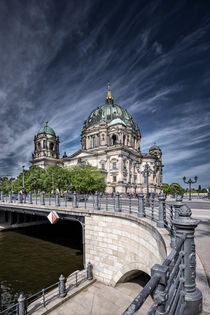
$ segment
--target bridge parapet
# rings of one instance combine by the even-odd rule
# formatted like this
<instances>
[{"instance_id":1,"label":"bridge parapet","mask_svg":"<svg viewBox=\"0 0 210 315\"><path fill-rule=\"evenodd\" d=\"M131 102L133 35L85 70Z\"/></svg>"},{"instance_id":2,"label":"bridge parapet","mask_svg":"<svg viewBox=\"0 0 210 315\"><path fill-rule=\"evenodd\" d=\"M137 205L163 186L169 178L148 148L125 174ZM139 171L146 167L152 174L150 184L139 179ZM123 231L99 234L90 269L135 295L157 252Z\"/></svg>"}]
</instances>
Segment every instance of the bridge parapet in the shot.
<instances>
[{"instance_id":1,"label":"bridge parapet","mask_svg":"<svg viewBox=\"0 0 210 315\"><path fill-rule=\"evenodd\" d=\"M144 297L148 294L154 293L154 303L149 314L187 314L198 314L202 308L202 295L196 287L194 231L199 221L191 219L191 211L179 198L175 204L167 204L163 195L159 195L159 200L150 200L150 207L145 207L144 197L140 194L137 199L123 199L117 194L115 199L106 197L102 199L97 193L93 199L89 197L82 200L74 195L73 204L64 199L52 206L52 199L48 199L50 205L38 205L37 199L35 205L30 203L9 203L4 195L0 204L0 210L29 212L46 216L52 209L56 209L62 219L72 219L80 221L83 225L85 240L85 251L86 261L91 261L96 279L113 286L125 276L139 270L151 275L151 280L139 296L140 303L136 306L142 305ZM171 239L172 251L170 255L163 234L167 231ZM130 312L137 307L132 304L125 314L134 314ZM77 208L73 208L76 197L77 203Z\"/></svg>"}]
</instances>

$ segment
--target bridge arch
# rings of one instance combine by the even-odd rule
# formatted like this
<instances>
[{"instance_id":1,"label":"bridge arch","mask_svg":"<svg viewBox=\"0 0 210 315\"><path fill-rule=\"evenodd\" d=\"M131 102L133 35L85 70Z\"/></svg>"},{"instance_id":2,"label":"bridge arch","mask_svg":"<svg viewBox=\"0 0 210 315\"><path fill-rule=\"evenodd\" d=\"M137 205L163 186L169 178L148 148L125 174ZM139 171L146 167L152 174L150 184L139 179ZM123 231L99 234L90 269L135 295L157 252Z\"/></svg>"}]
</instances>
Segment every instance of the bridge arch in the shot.
<instances>
[{"instance_id":1,"label":"bridge arch","mask_svg":"<svg viewBox=\"0 0 210 315\"><path fill-rule=\"evenodd\" d=\"M126 282L135 279L135 278L143 275L144 277L147 276L146 278L149 280L150 276L150 269L149 271L147 267L145 267L145 264L141 264L138 262L134 262L124 266L123 267L123 268L117 272L115 279L113 278L112 277L111 284L112 282L114 287L116 284Z\"/></svg>"},{"instance_id":2,"label":"bridge arch","mask_svg":"<svg viewBox=\"0 0 210 315\"><path fill-rule=\"evenodd\" d=\"M156 227L154 223L146 219L142 219L123 213L108 214L110 213L100 211L100 212L91 213L91 215L85 219L85 246L86 264L89 260L93 265L94 277L98 280L108 285L114 286L127 275L128 275L134 271L142 271L149 275L153 265L157 263L162 263L167 256L167 250L165 242L162 236Z\"/></svg>"}]
</instances>

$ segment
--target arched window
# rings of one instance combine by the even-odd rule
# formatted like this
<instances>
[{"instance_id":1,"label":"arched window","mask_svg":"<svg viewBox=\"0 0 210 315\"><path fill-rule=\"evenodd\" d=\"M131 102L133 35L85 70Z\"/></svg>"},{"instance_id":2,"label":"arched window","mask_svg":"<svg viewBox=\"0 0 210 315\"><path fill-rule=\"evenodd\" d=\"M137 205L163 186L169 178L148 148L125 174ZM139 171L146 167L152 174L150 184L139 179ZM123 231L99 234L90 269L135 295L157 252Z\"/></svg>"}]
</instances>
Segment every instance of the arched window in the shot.
<instances>
[{"instance_id":1,"label":"arched window","mask_svg":"<svg viewBox=\"0 0 210 315\"><path fill-rule=\"evenodd\" d=\"M50 143L50 150L53 150L54 148L54 144L52 143Z\"/></svg>"},{"instance_id":2,"label":"arched window","mask_svg":"<svg viewBox=\"0 0 210 315\"><path fill-rule=\"evenodd\" d=\"M41 148L41 144L42 143L38 142L38 150L42 149Z\"/></svg>"},{"instance_id":3,"label":"arched window","mask_svg":"<svg viewBox=\"0 0 210 315\"><path fill-rule=\"evenodd\" d=\"M112 143L113 145L117 144L117 137L114 133L112 136Z\"/></svg>"},{"instance_id":4,"label":"arched window","mask_svg":"<svg viewBox=\"0 0 210 315\"><path fill-rule=\"evenodd\" d=\"M123 137L123 145L125 145L125 134Z\"/></svg>"}]
</instances>

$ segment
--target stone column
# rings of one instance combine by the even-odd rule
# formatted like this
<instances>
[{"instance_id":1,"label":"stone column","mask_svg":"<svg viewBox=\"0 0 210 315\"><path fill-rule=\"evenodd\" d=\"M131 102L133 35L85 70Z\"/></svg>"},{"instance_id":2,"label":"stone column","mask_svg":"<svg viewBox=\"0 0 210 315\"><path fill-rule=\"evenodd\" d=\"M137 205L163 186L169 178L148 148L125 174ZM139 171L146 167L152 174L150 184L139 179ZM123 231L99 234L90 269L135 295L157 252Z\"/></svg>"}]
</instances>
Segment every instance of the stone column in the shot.
<instances>
[{"instance_id":1,"label":"stone column","mask_svg":"<svg viewBox=\"0 0 210 315\"><path fill-rule=\"evenodd\" d=\"M32 197L32 192L29 192L29 204L33 204Z\"/></svg>"},{"instance_id":2,"label":"stone column","mask_svg":"<svg viewBox=\"0 0 210 315\"><path fill-rule=\"evenodd\" d=\"M175 219L179 218L179 211L180 209L183 205L182 200L182 196L177 195L179 196L176 197L176 201L174 205L174 211L173 218ZM176 244L176 240L175 229L174 225L172 225L171 236L171 242L170 244L172 248L175 248Z\"/></svg>"},{"instance_id":3,"label":"stone column","mask_svg":"<svg viewBox=\"0 0 210 315\"><path fill-rule=\"evenodd\" d=\"M99 199L98 192L95 192L94 201L94 210L100 210L99 201Z\"/></svg>"},{"instance_id":4,"label":"stone column","mask_svg":"<svg viewBox=\"0 0 210 315\"><path fill-rule=\"evenodd\" d=\"M162 192L159 196L159 218L157 222L157 226L160 227L164 227L164 222L166 208L165 210L165 199L166 199L164 194Z\"/></svg>"},{"instance_id":5,"label":"stone column","mask_svg":"<svg viewBox=\"0 0 210 315\"><path fill-rule=\"evenodd\" d=\"M73 197L73 208L78 208L77 197L77 195L75 191L74 190Z\"/></svg>"},{"instance_id":6,"label":"stone column","mask_svg":"<svg viewBox=\"0 0 210 315\"><path fill-rule=\"evenodd\" d=\"M187 205L182 205L179 210L177 217L172 221L175 227L176 235L176 243L184 235L186 236L183 247L184 255L184 275L185 301L186 303L184 315L195 315L199 314L202 310L202 294L196 286L196 259L194 237L195 228L196 228L200 221L195 219L191 218L192 213L190 209Z\"/></svg>"},{"instance_id":7,"label":"stone column","mask_svg":"<svg viewBox=\"0 0 210 315\"><path fill-rule=\"evenodd\" d=\"M40 197L40 205L45 205L45 193L43 192L41 192Z\"/></svg>"},{"instance_id":8,"label":"stone column","mask_svg":"<svg viewBox=\"0 0 210 315\"><path fill-rule=\"evenodd\" d=\"M144 196L142 192L138 195L138 216L140 217L144 217L145 215L145 211Z\"/></svg>"},{"instance_id":9,"label":"stone column","mask_svg":"<svg viewBox=\"0 0 210 315\"><path fill-rule=\"evenodd\" d=\"M54 205L59 206L60 206L60 196L58 192L56 192L56 197L55 195L56 199L55 202L57 203Z\"/></svg>"},{"instance_id":10,"label":"stone column","mask_svg":"<svg viewBox=\"0 0 210 315\"><path fill-rule=\"evenodd\" d=\"M114 211L116 212L120 212L120 201L119 197L120 195L118 191L116 194L115 200Z\"/></svg>"}]
</instances>

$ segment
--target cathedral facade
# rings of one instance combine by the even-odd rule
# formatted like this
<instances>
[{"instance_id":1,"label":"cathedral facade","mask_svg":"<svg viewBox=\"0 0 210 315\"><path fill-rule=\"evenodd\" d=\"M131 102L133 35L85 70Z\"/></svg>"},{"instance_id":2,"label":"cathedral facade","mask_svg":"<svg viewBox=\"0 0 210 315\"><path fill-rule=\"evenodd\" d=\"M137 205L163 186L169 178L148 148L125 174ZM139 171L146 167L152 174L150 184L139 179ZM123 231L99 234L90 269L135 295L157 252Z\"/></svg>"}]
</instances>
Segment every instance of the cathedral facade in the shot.
<instances>
[{"instance_id":1,"label":"cathedral facade","mask_svg":"<svg viewBox=\"0 0 210 315\"><path fill-rule=\"evenodd\" d=\"M133 193L146 192L148 187L150 192L159 193L162 187L162 153L159 147L155 144L149 149L149 153L142 153L140 144L141 140L141 135L139 127L135 123L133 119L126 109L114 103L114 99L111 95L110 84L108 84L108 91L105 103L92 111L84 123L81 135L81 141L82 145L81 149L70 156L64 154L62 158L59 158L59 137L56 136L55 131L51 128L47 124L39 130L37 134L34 138L34 152L32 156L31 164L45 168L49 165L57 165L69 168L81 164L86 165L87 163L100 169L106 178L106 192Z\"/></svg>"}]
</instances>

